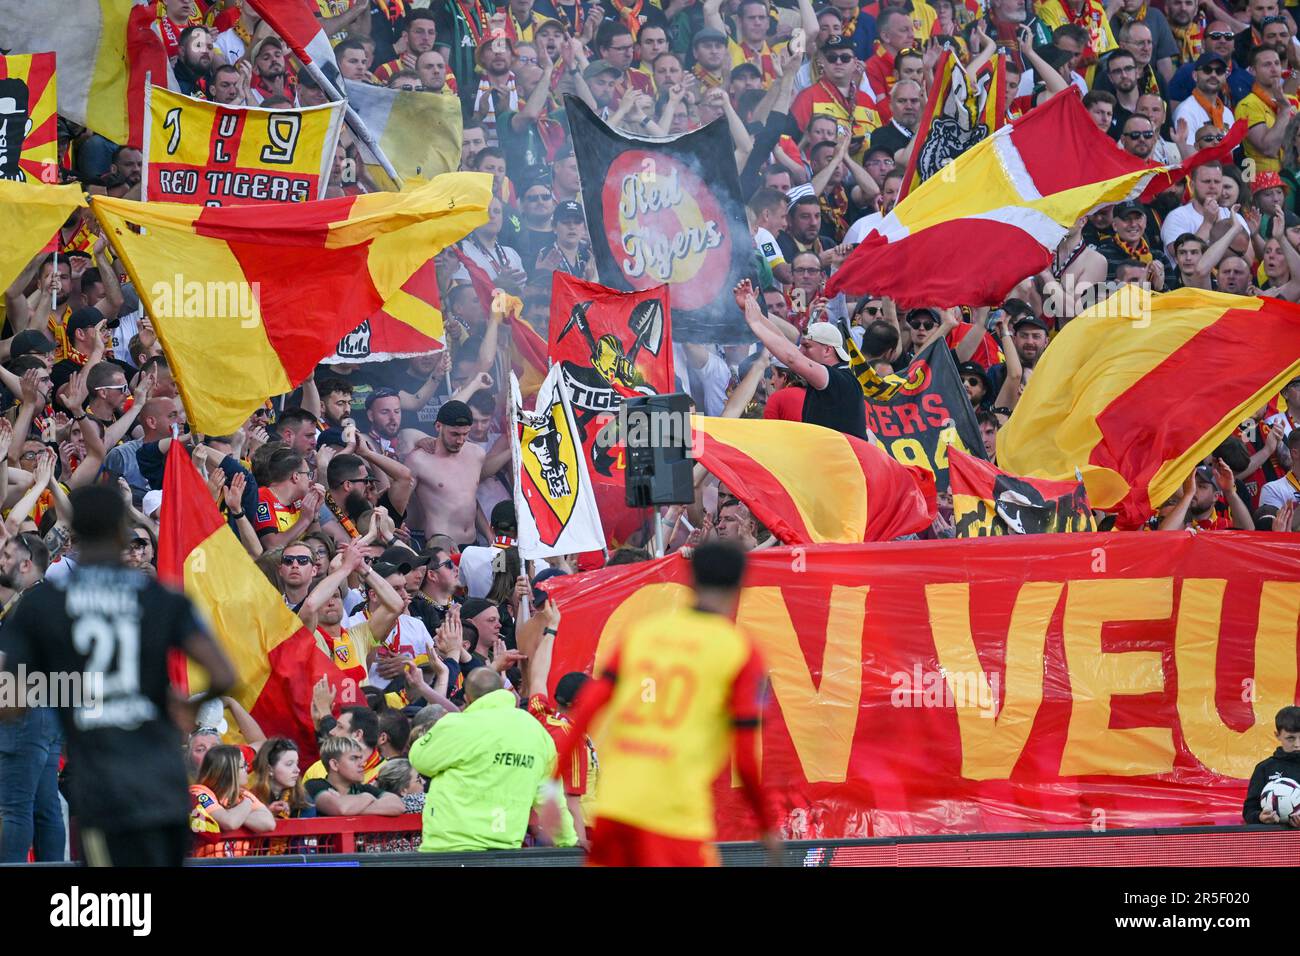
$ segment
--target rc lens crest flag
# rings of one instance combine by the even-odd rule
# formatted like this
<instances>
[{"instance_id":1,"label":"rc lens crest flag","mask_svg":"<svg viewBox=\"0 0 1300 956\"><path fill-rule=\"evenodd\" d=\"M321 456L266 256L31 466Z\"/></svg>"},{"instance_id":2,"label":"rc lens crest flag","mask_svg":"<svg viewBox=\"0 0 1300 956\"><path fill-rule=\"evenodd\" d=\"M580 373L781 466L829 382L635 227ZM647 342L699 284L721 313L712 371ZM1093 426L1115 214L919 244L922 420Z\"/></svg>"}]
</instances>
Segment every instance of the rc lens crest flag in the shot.
<instances>
[{"instance_id":1,"label":"rc lens crest flag","mask_svg":"<svg viewBox=\"0 0 1300 956\"><path fill-rule=\"evenodd\" d=\"M323 198L342 125L344 106L340 103L297 109L272 109L221 105L151 86L146 90L146 127L142 195L148 200L218 206L294 202Z\"/></svg>"},{"instance_id":2,"label":"rc lens crest flag","mask_svg":"<svg viewBox=\"0 0 1300 956\"><path fill-rule=\"evenodd\" d=\"M582 436L572 410L559 365L554 365L540 387L533 410L525 410L517 378L511 373L512 417L512 447L516 479L515 503L518 520L518 545L522 558L529 559L604 549L605 540L582 445Z\"/></svg>"},{"instance_id":3,"label":"rc lens crest flag","mask_svg":"<svg viewBox=\"0 0 1300 956\"><path fill-rule=\"evenodd\" d=\"M0 179L58 183L55 53L36 54L0 56Z\"/></svg>"},{"instance_id":4,"label":"rc lens crest flag","mask_svg":"<svg viewBox=\"0 0 1300 956\"><path fill-rule=\"evenodd\" d=\"M1004 55L995 55L988 70L973 77L969 76L958 58L950 50L944 52L936 71L936 81L929 96L899 195L900 201L912 190L954 161L969 148L986 138L1006 122L1006 86L1003 67Z\"/></svg>"},{"instance_id":5,"label":"rc lens crest flag","mask_svg":"<svg viewBox=\"0 0 1300 956\"><path fill-rule=\"evenodd\" d=\"M1098 530L1082 480L1064 481L1026 478L1003 471L956 448L949 448L948 457L956 537L971 537Z\"/></svg>"}]
</instances>

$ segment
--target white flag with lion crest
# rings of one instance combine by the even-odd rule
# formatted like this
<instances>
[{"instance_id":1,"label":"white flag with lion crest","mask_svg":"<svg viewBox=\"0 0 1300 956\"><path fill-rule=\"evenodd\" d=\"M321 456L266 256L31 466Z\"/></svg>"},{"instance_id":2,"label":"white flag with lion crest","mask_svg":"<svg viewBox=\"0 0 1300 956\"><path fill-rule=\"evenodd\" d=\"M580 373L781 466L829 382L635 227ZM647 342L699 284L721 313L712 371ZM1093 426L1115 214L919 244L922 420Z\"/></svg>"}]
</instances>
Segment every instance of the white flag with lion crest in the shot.
<instances>
[{"instance_id":1,"label":"white flag with lion crest","mask_svg":"<svg viewBox=\"0 0 1300 956\"><path fill-rule=\"evenodd\" d=\"M552 366L537 394L534 410L524 410L518 379L511 373L512 419L512 449L515 480L515 504L518 523L518 545L521 557L527 560L604 549L605 540L582 441L563 380L559 363Z\"/></svg>"}]
</instances>

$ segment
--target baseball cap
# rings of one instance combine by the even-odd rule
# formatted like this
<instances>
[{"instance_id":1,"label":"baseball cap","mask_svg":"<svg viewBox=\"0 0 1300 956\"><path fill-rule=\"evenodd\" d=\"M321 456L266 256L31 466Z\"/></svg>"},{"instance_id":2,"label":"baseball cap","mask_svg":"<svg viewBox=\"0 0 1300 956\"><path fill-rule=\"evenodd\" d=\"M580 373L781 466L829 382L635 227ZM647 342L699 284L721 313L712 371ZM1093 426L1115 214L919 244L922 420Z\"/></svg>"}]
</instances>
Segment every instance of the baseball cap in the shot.
<instances>
[{"instance_id":1,"label":"baseball cap","mask_svg":"<svg viewBox=\"0 0 1300 956\"><path fill-rule=\"evenodd\" d=\"M493 508L490 515L490 523L493 528L497 528L503 531L515 531L517 527L517 521L514 503L510 500L506 500L497 503Z\"/></svg>"},{"instance_id":2,"label":"baseball cap","mask_svg":"<svg viewBox=\"0 0 1300 956\"><path fill-rule=\"evenodd\" d=\"M428 557L418 555L405 547L396 546L386 549L372 564L372 568L383 577L395 573L405 574L416 568L424 566L428 563Z\"/></svg>"},{"instance_id":3,"label":"baseball cap","mask_svg":"<svg viewBox=\"0 0 1300 956\"><path fill-rule=\"evenodd\" d=\"M846 50L850 52L854 52L854 44L852 40L847 37L840 35L830 35L820 48L821 53L827 53L835 51Z\"/></svg>"},{"instance_id":4,"label":"baseball cap","mask_svg":"<svg viewBox=\"0 0 1300 956\"><path fill-rule=\"evenodd\" d=\"M11 345L10 358L16 358L22 355L34 353L45 354L55 351L56 346L48 337L41 332L33 329L29 329L18 333L12 340Z\"/></svg>"},{"instance_id":5,"label":"baseball cap","mask_svg":"<svg viewBox=\"0 0 1300 956\"><path fill-rule=\"evenodd\" d=\"M572 221L585 222L585 214L582 205L576 201L572 200L568 200L558 204L554 212L553 217L553 221Z\"/></svg>"},{"instance_id":6,"label":"baseball cap","mask_svg":"<svg viewBox=\"0 0 1300 956\"><path fill-rule=\"evenodd\" d=\"M719 30L710 27L706 27L695 33L692 42L692 47L703 42L717 42L725 45L727 41L727 36Z\"/></svg>"},{"instance_id":7,"label":"baseball cap","mask_svg":"<svg viewBox=\"0 0 1300 956\"><path fill-rule=\"evenodd\" d=\"M67 322L66 331L69 341L71 341L75 332L88 329L92 329L105 321L105 316L95 307L88 306L79 309L72 313Z\"/></svg>"},{"instance_id":8,"label":"baseball cap","mask_svg":"<svg viewBox=\"0 0 1300 956\"><path fill-rule=\"evenodd\" d=\"M1021 317L1014 322L1013 327L1013 331L1017 331L1024 326L1031 326L1039 329L1045 332L1049 331L1047 323L1036 315L1030 314Z\"/></svg>"},{"instance_id":9,"label":"baseball cap","mask_svg":"<svg viewBox=\"0 0 1300 956\"><path fill-rule=\"evenodd\" d=\"M1206 51L1195 61L1195 70L1202 70L1206 67L1216 62L1223 64L1226 68L1228 65L1226 58L1210 51Z\"/></svg>"},{"instance_id":10,"label":"baseball cap","mask_svg":"<svg viewBox=\"0 0 1300 956\"><path fill-rule=\"evenodd\" d=\"M143 496L141 509L142 513L149 517L151 517L160 510L162 502L163 492L156 489L152 489Z\"/></svg>"},{"instance_id":11,"label":"baseball cap","mask_svg":"<svg viewBox=\"0 0 1300 956\"><path fill-rule=\"evenodd\" d=\"M1146 215L1146 208L1139 202L1132 200L1128 200L1119 203L1114 206L1112 211L1115 218L1123 218L1133 213L1140 213Z\"/></svg>"},{"instance_id":12,"label":"baseball cap","mask_svg":"<svg viewBox=\"0 0 1300 956\"><path fill-rule=\"evenodd\" d=\"M1215 477L1212 467L1207 465L1199 465L1195 470L1195 477L1198 482L1203 482L1209 484L1215 484Z\"/></svg>"},{"instance_id":13,"label":"baseball cap","mask_svg":"<svg viewBox=\"0 0 1300 956\"><path fill-rule=\"evenodd\" d=\"M622 75L624 71L620 68L603 59L597 59L592 61L589 65L583 72L583 76L584 80L589 80L602 74L611 73L618 76Z\"/></svg>"},{"instance_id":14,"label":"baseball cap","mask_svg":"<svg viewBox=\"0 0 1300 956\"><path fill-rule=\"evenodd\" d=\"M321 432L317 439L317 448L332 447L343 448L346 444L343 439L342 429L338 427L331 427Z\"/></svg>"},{"instance_id":15,"label":"baseball cap","mask_svg":"<svg viewBox=\"0 0 1300 956\"><path fill-rule=\"evenodd\" d=\"M453 426L469 426L473 424L473 419L469 406L464 402L457 400L450 400L440 407L436 420L438 424Z\"/></svg>"},{"instance_id":16,"label":"baseball cap","mask_svg":"<svg viewBox=\"0 0 1300 956\"><path fill-rule=\"evenodd\" d=\"M977 376L983 383L985 388L986 398L992 390L990 381L984 368L978 363L971 361L959 363L958 368L959 375L964 378L967 376Z\"/></svg>"},{"instance_id":17,"label":"baseball cap","mask_svg":"<svg viewBox=\"0 0 1300 956\"><path fill-rule=\"evenodd\" d=\"M825 322L816 322L809 324L804 334L805 339L834 348L841 361L849 361L849 354L845 348L842 333L835 325Z\"/></svg>"}]
</instances>

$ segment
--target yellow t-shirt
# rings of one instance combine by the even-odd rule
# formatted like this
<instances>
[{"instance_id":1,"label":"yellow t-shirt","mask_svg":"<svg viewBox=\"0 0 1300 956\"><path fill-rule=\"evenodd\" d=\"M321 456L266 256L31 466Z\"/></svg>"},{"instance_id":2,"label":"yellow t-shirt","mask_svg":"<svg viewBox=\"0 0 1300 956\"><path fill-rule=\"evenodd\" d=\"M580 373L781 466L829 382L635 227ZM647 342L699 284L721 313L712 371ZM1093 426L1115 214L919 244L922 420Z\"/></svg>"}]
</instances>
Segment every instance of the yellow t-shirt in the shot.
<instances>
[{"instance_id":1,"label":"yellow t-shirt","mask_svg":"<svg viewBox=\"0 0 1300 956\"><path fill-rule=\"evenodd\" d=\"M1276 114L1257 94L1253 92L1242 98L1233 108L1234 118L1246 120L1248 130L1261 123L1265 125L1266 129L1271 129L1276 124ZM1280 171L1281 148L1270 156L1262 153L1250 142L1249 136L1243 142L1246 157L1254 161L1256 172ZM1296 97L1287 96L1294 105L1298 102Z\"/></svg>"},{"instance_id":2,"label":"yellow t-shirt","mask_svg":"<svg viewBox=\"0 0 1300 956\"><path fill-rule=\"evenodd\" d=\"M1111 29L1105 5L1101 0L1087 0L1087 7L1085 19L1081 24L1091 37L1089 45L1095 54L1100 55L1117 48L1117 43ZM1044 0L1035 4L1035 12L1044 25L1054 30L1072 21L1064 5L1069 0Z\"/></svg>"}]
</instances>

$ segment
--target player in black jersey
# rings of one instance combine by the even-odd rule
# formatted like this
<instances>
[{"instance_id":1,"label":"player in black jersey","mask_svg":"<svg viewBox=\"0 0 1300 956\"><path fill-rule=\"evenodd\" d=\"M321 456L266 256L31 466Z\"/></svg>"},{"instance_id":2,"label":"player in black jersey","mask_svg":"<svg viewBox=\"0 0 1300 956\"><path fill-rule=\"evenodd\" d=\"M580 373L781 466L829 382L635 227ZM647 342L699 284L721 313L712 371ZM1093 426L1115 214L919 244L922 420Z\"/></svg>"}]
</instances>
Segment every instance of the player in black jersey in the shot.
<instances>
[{"instance_id":1,"label":"player in black jersey","mask_svg":"<svg viewBox=\"0 0 1300 956\"><path fill-rule=\"evenodd\" d=\"M26 592L0 632L0 667L9 673L44 674L71 699L49 701L58 708L68 739L67 792L85 860L91 865L180 865L189 848L187 776L182 759L180 722L192 721L194 703L180 702L168 680L167 653L177 647L205 669L210 677L205 700L228 692L237 678L230 662L197 617L188 598L121 564L127 540L125 506L115 489L97 484L72 492L72 530L79 547L79 564L63 582L43 582Z\"/></svg>"}]
</instances>

